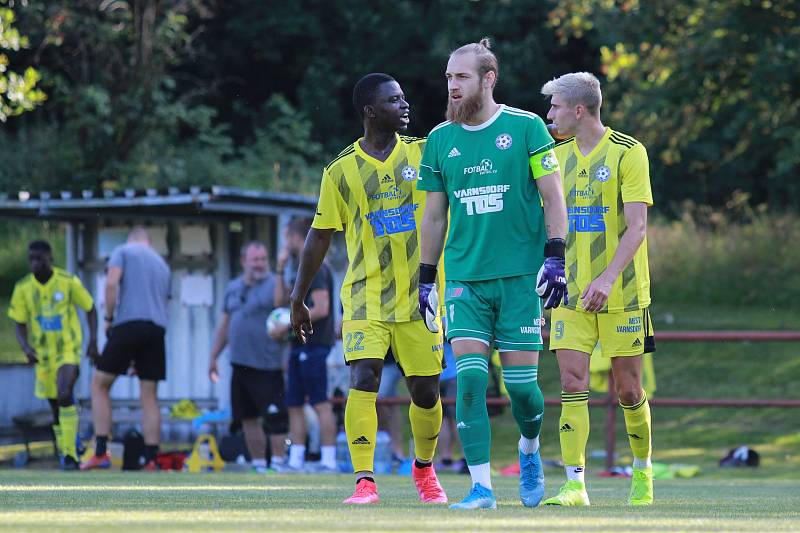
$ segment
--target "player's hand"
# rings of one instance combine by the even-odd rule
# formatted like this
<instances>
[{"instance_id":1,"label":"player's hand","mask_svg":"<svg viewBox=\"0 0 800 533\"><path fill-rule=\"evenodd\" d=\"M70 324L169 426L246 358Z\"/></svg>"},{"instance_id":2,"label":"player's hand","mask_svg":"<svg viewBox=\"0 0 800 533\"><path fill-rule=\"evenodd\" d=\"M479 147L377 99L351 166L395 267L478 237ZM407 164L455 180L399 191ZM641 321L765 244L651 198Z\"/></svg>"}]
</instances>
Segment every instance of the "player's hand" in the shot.
<instances>
[{"instance_id":1,"label":"player's hand","mask_svg":"<svg viewBox=\"0 0 800 533\"><path fill-rule=\"evenodd\" d=\"M86 354L90 361L92 365L94 365L99 356L99 353L97 345L96 339L90 339L90 340L87 346L87 352Z\"/></svg>"},{"instance_id":2,"label":"player's hand","mask_svg":"<svg viewBox=\"0 0 800 533\"><path fill-rule=\"evenodd\" d=\"M38 355L35 350L31 347L28 347L23 350L25 355L28 360L29 364L35 364L39 363L38 356Z\"/></svg>"},{"instance_id":3,"label":"player's hand","mask_svg":"<svg viewBox=\"0 0 800 533\"><path fill-rule=\"evenodd\" d=\"M212 359L209 365L209 378L212 383L217 383L219 380L219 374L218 369L217 362L216 358L212 358Z\"/></svg>"},{"instance_id":4,"label":"player's hand","mask_svg":"<svg viewBox=\"0 0 800 533\"><path fill-rule=\"evenodd\" d=\"M586 287L581 296L581 300L583 300L583 309L589 312L597 312L603 309L606 303L612 288L614 280L610 279L604 272L594 280Z\"/></svg>"},{"instance_id":5,"label":"player's hand","mask_svg":"<svg viewBox=\"0 0 800 533\"><path fill-rule=\"evenodd\" d=\"M304 345L307 341L307 335L313 334L313 326L310 317L308 308L302 300L290 299L291 317L291 325L297 339Z\"/></svg>"},{"instance_id":6,"label":"player's hand","mask_svg":"<svg viewBox=\"0 0 800 533\"><path fill-rule=\"evenodd\" d=\"M435 282L436 276L436 266L421 263L420 266L419 288L418 293L419 313L424 320L427 328L431 333L439 333L439 326L436 319L438 315L439 308L438 293Z\"/></svg>"},{"instance_id":7,"label":"player's hand","mask_svg":"<svg viewBox=\"0 0 800 533\"><path fill-rule=\"evenodd\" d=\"M558 307L562 302L565 304L569 302L566 279L564 254L565 250L565 243L563 239L549 239L545 246L545 260L540 269L537 275L536 293L544 300L544 308L549 309Z\"/></svg>"}]
</instances>

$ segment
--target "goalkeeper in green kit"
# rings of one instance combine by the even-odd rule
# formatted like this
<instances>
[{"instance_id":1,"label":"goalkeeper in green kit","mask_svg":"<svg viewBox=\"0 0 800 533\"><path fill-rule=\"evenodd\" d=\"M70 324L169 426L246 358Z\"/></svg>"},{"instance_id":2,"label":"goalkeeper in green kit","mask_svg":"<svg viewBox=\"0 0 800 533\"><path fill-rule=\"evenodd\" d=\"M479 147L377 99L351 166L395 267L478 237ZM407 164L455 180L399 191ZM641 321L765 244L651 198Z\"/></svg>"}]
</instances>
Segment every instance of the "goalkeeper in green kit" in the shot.
<instances>
[{"instance_id":1,"label":"goalkeeper in green kit","mask_svg":"<svg viewBox=\"0 0 800 533\"><path fill-rule=\"evenodd\" d=\"M448 99L447 120L431 130L421 163L418 189L428 191L421 230L420 310L430 328L435 328L438 303L434 284L436 269L447 233L445 260L447 337L451 340L457 366L457 427L472 479L472 490L463 501L450 506L457 509L497 508L490 477L491 432L485 399L488 381L488 358L493 346L499 350L513 415L519 427L520 499L527 508L539 505L545 489L539 449L539 436L545 403L537 382L538 353L542 348L541 328L543 324L540 296L546 309L567 301L564 257L567 217L558 163L553 150L554 144L540 116L494 102L493 91L498 78L498 63L486 38L477 43L466 44L452 53L447 64Z\"/></svg>"}]
</instances>

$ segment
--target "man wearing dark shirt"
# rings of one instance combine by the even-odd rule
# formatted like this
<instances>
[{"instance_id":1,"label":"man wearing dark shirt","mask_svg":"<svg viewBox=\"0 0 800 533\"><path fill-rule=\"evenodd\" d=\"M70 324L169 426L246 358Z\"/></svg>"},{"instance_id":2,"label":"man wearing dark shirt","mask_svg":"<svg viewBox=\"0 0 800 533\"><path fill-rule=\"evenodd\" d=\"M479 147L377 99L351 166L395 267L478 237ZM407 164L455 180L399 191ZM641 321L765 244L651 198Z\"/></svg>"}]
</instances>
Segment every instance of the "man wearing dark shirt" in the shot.
<instances>
[{"instance_id":1,"label":"man wearing dark shirt","mask_svg":"<svg viewBox=\"0 0 800 533\"><path fill-rule=\"evenodd\" d=\"M304 345L293 339L288 365L287 388L287 404L289 411L291 445L288 465L290 469L299 470L304 468L306 430L303 406L307 402L315 409L320 421L321 453L320 472L336 472L335 452L336 426L331 404L327 396L327 357L335 341L332 297L333 293L333 278L329 267L324 262L312 282L305 303L309 308L314 330ZM283 285L276 293L276 306L288 304L288 296L296 274L296 269L286 269L290 259L296 266L311 224L307 219L295 219L290 222L286 230L286 244L278 260L278 271ZM288 327L274 332L273 339L288 334Z\"/></svg>"}]
</instances>

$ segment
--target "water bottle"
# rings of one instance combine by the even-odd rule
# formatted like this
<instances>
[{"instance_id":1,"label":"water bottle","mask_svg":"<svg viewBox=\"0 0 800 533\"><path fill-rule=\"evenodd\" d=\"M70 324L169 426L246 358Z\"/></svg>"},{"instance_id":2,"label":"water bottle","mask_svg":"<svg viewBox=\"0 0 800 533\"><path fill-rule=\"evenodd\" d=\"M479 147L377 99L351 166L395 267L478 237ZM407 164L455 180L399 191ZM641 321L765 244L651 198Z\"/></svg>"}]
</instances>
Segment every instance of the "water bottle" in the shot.
<instances>
[{"instance_id":1,"label":"water bottle","mask_svg":"<svg viewBox=\"0 0 800 533\"><path fill-rule=\"evenodd\" d=\"M374 470L376 474L392 474L392 463L391 440L390 435L385 431L377 431L374 459Z\"/></svg>"},{"instance_id":2,"label":"water bottle","mask_svg":"<svg viewBox=\"0 0 800 533\"><path fill-rule=\"evenodd\" d=\"M337 436L336 445L336 462L338 470L343 473L352 473L353 471L349 452L347 435L344 431L340 431Z\"/></svg>"}]
</instances>

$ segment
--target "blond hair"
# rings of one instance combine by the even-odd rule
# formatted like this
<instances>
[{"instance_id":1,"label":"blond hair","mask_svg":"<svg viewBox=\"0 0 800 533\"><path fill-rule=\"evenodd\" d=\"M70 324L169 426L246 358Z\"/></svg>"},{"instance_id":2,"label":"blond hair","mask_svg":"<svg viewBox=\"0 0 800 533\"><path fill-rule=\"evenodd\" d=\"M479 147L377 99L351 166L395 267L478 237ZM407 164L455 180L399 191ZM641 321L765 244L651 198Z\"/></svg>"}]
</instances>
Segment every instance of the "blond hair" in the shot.
<instances>
[{"instance_id":1,"label":"blond hair","mask_svg":"<svg viewBox=\"0 0 800 533\"><path fill-rule=\"evenodd\" d=\"M540 92L547 97L556 94L563 96L569 106L584 105L589 113L595 116L599 116L599 112L602 102L602 97L599 80L592 74L588 72L575 72L566 74L545 83Z\"/></svg>"},{"instance_id":2,"label":"blond hair","mask_svg":"<svg viewBox=\"0 0 800 533\"><path fill-rule=\"evenodd\" d=\"M499 74L499 68L498 61L495 55L491 50L491 40L487 37L483 37L478 43L470 43L463 45L452 52L451 57L458 54L469 53L473 53L477 60L479 77L483 78L485 74L491 71L495 73L495 80L493 86L496 85Z\"/></svg>"}]
</instances>

